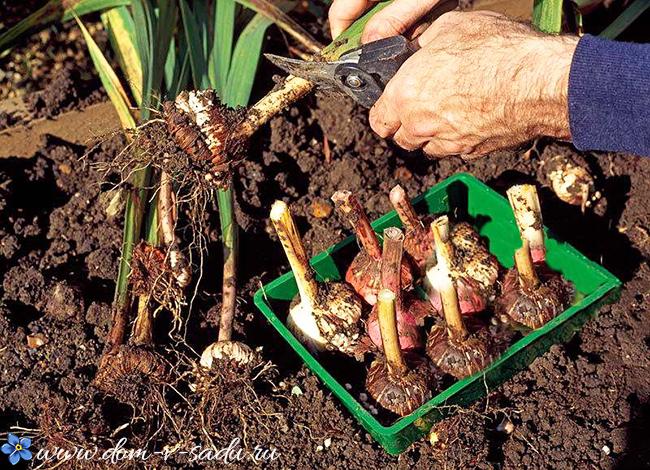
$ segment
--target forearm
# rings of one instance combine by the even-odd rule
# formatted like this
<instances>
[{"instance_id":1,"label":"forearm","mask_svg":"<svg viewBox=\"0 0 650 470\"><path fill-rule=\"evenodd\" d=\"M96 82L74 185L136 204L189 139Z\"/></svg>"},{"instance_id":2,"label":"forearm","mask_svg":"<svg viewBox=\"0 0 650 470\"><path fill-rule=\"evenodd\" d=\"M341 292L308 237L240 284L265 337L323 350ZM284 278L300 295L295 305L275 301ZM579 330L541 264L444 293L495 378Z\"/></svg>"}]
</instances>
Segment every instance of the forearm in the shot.
<instances>
[{"instance_id":1,"label":"forearm","mask_svg":"<svg viewBox=\"0 0 650 470\"><path fill-rule=\"evenodd\" d=\"M625 151L640 155L650 156L650 45L609 41L586 35L580 41L573 56L568 85L568 105L571 134L574 145L581 150Z\"/></svg>"}]
</instances>

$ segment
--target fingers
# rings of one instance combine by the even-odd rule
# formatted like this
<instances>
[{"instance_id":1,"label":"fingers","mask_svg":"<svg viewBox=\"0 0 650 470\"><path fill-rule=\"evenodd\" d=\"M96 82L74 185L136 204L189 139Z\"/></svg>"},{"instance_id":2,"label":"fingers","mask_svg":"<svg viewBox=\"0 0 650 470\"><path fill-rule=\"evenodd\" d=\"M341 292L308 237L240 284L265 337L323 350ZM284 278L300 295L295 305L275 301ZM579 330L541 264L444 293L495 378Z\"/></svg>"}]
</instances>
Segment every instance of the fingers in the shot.
<instances>
[{"instance_id":1,"label":"fingers","mask_svg":"<svg viewBox=\"0 0 650 470\"><path fill-rule=\"evenodd\" d=\"M454 141L433 138L429 140L423 148L424 153L431 156L439 157L443 157L455 155L468 155L473 153L473 147L454 140Z\"/></svg>"},{"instance_id":2,"label":"fingers","mask_svg":"<svg viewBox=\"0 0 650 470\"><path fill-rule=\"evenodd\" d=\"M420 148L424 145L427 140L427 138L417 137L407 131L405 127L401 126L394 135L393 138L394 142L402 148L408 151L413 151Z\"/></svg>"},{"instance_id":3,"label":"fingers","mask_svg":"<svg viewBox=\"0 0 650 470\"><path fill-rule=\"evenodd\" d=\"M405 33L430 11L432 8L441 2L441 0L395 0L379 12L375 14L365 27L362 37L362 42L365 43Z\"/></svg>"},{"instance_id":4,"label":"fingers","mask_svg":"<svg viewBox=\"0 0 650 470\"><path fill-rule=\"evenodd\" d=\"M332 4L329 10L328 15L331 33L332 37L335 38L348 27L358 18L363 14L373 1L378 1L376 0L335 0Z\"/></svg>"},{"instance_id":5,"label":"fingers","mask_svg":"<svg viewBox=\"0 0 650 470\"><path fill-rule=\"evenodd\" d=\"M400 127L401 123L398 113L394 109L392 105L393 102L383 94L371 109L369 113L369 122L372 129L382 138L389 138L393 136Z\"/></svg>"}]
</instances>

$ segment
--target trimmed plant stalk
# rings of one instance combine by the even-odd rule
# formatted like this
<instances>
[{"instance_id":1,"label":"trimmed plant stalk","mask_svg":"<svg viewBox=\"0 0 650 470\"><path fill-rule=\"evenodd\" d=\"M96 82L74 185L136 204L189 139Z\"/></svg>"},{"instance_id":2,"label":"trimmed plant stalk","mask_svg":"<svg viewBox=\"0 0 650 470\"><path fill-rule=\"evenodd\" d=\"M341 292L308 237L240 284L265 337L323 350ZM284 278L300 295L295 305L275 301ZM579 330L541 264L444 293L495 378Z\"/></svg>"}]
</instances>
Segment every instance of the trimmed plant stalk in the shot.
<instances>
[{"instance_id":1,"label":"trimmed plant stalk","mask_svg":"<svg viewBox=\"0 0 650 470\"><path fill-rule=\"evenodd\" d=\"M384 241L381 265L381 281L382 289L388 289L396 295L396 314L400 347L404 350L416 349L422 347L422 342L419 325L427 317L435 315L435 311L430 303L421 299L409 292L403 292L401 287L400 270L402 259L404 235L400 229L393 227L384 230ZM378 347L382 347L382 335L380 331L380 325L378 308L376 304L366 322L366 329L371 340Z\"/></svg>"},{"instance_id":2,"label":"trimmed plant stalk","mask_svg":"<svg viewBox=\"0 0 650 470\"><path fill-rule=\"evenodd\" d=\"M318 286L313 274L312 270L308 263L308 259L300 237L288 207L283 201L276 201L272 207L270 217L294 274L300 297L302 302L312 305L315 303L318 293Z\"/></svg>"},{"instance_id":3,"label":"trimmed plant stalk","mask_svg":"<svg viewBox=\"0 0 650 470\"><path fill-rule=\"evenodd\" d=\"M366 388L371 396L383 407L401 416L407 416L432 397L432 389L439 385L430 362L424 358L411 354L407 356L400 350L398 335L398 327L396 315L396 294L389 289L382 289L378 295L377 308L384 354L373 361L368 372L366 380Z\"/></svg>"},{"instance_id":4,"label":"trimmed plant stalk","mask_svg":"<svg viewBox=\"0 0 650 470\"><path fill-rule=\"evenodd\" d=\"M509 200L522 238L527 240L529 244L533 262L537 263L545 260L546 254L541 208L536 188L534 185L526 184L521 185L516 185L507 190L507 195Z\"/></svg>"},{"instance_id":5,"label":"trimmed plant stalk","mask_svg":"<svg viewBox=\"0 0 650 470\"><path fill-rule=\"evenodd\" d=\"M371 306L377 302L377 294L381 288L381 248L376 234L372 228L365 212L356 197L349 191L339 190L331 198L339 212L343 215L353 228L358 240L361 244L362 250L357 254L348 268L345 278L358 294L362 296ZM401 285L405 288L409 287L413 281L413 276L410 264L403 259L401 267Z\"/></svg>"},{"instance_id":6,"label":"trimmed plant stalk","mask_svg":"<svg viewBox=\"0 0 650 470\"><path fill-rule=\"evenodd\" d=\"M240 368L257 363L258 356L252 348L242 342L232 340L232 334L234 318L236 312L237 264L237 245L238 241L237 228L234 219L225 216L224 208L228 207L233 213L231 189L219 193L220 218L223 241L224 262L222 288L222 304L217 342L211 344L203 351L200 362L203 367L210 369L215 361L230 361Z\"/></svg>"},{"instance_id":7,"label":"trimmed plant stalk","mask_svg":"<svg viewBox=\"0 0 650 470\"><path fill-rule=\"evenodd\" d=\"M531 289L535 287L539 284L539 279L536 274L528 241L526 240L522 240L522 247L516 250L515 255L515 264L522 286Z\"/></svg>"},{"instance_id":8,"label":"trimmed plant stalk","mask_svg":"<svg viewBox=\"0 0 650 470\"><path fill-rule=\"evenodd\" d=\"M285 80L281 87L269 93L249 108L243 120L239 123L235 134L237 138L247 140L261 127L267 123L270 119L295 102L306 95L314 89L315 84L302 78L289 75Z\"/></svg>"},{"instance_id":9,"label":"trimmed plant stalk","mask_svg":"<svg viewBox=\"0 0 650 470\"><path fill-rule=\"evenodd\" d=\"M427 339L426 352L433 363L443 371L459 379L482 370L492 359L491 345L484 338L474 334L470 334L463 321L456 287L449 268L450 260L446 258L444 246L445 243L440 228L441 223L434 222L431 227L434 235L438 264L427 273L436 290L440 292L445 323L434 325L430 331Z\"/></svg>"},{"instance_id":10,"label":"trimmed plant stalk","mask_svg":"<svg viewBox=\"0 0 650 470\"><path fill-rule=\"evenodd\" d=\"M515 268L509 270L503 281L502 294L498 300L497 306L499 313L508 317L514 322L532 329L539 328L558 315L569 305L574 292L573 287L557 273L550 270L545 263L533 264L527 240L522 240L522 247L515 252Z\"/></svg>"},{"instance_id":11,"label":"trimmed plant stalk","mask_svg":"<svg viewBox=\"0 0 650 470\"><path fill-rule=\"evenodd\" d=\"M435 263L435 253L434 244L431 232L417 215L411 203L404 190L399 184L390 190L390 200L398 215L405 229L405 238L404 247L406 252L413 260L423 275L426 269Z\"/></svg>"},{"instance_id":12,"label":"trimmed plant stalk","mask_svg":"<svg viewBox=\"0 0 650 470\"><path fill-rule=\"evenodd\" d=\"M389 373L402 376L407 370L407 366L402 356L398 332L396 309L397 296L394 292L388 289L382 289L378 296L378 318L382 344L388 367Z\"/></svg>"},{"instance_id":13,"label":"trimmed plant stalk","mask_svg":"<svg viewBox=\"0 0 650 470\"><path fill-rule=\"evenodd\" d=\"M448 222L447 217L439 219L430 226L434 237L438 262L436 272L436 286L441 298L444 317L451 336L455 339L463 340L467 337L468 333L463 323L458 295L452 279L450 268L453 262L450 251L451 244L444 239L448 236Z\"/></svg>"},{"instance_id":14,"label":"trimmed plant stalk","mask_svg":"<svg viewBox=\"0 0 650 470\"><path fill-rule=\"evenodd\" d=\"M422 229L426 230L415 212L413 207L404 190L400 185L397 185L392 188L389 194L389 198L399 217L406 230L410 231L414 231Z\"/></svg>"},{"instance_id":15,"label":"trimmed plant stalk","mask_svg":"<svg viewBox=\"0 0 650 470\"><path fill-rule=\"evenodd\" d=\"M430 228L434 242L435 252L437 263L444 263L447 270L451 273L457 293L462 314L472 314L480 312L485 308L486 300L481 292L479 282L470 276L473 262L466 262L461 266L456 260L456 252L458 247L454 244L448 216L441 216L431 223ZM427 270L425 283L429 292L429 299L436 310L442 311L442 294L437 290L435 277L438 271L437 264ZM477 249L469 259L464 261L472 261L476 257ZM439 241L435 241L434 232L434 227L438 234ZM493 280L496 281L496 275Z\"/></svg>"},{"instance_id":16,"label":"trimmed plant stalk","mask_svg":"<svg viewBox=\"0 0 650 470\"><path fill-rule=\"evenodd\" d=\"M179 241L175 234L176 220L176 203L173 191L171 178L164 170L161 174L160 186L158 197L158 207L160 222L160 231L162 235L163 242L167 247L168 251L167 255L172 273L179 287L184 288L188 286L191 280L191 268L185 256L179 248Z\"/></svg>"},{"instance_id":17,"label":"trimmed plant stalk","mask_svg":"<svg viewBox=\"0 0 650 470\"><path fill-rule=\"evenodd\" d=\"M311 352L338 351L350 355L358 355L361 328L362 302L350 286L344 283L332 282L317 283L312 269L309 265L305 250L288 207L283 201L276 201L272 207L270 217L291 266L298 287L299 295L291 305L286 325Z\"/></svg>"},{"instance_id":18,"label":"trimmed plant stalk","mask_svg":"<svg viewBox=\"0 0 650 470\"><path fill-rule=\"evenodd\" d=\"M377 260L381 259L382 253L378 238L375 233L365 212L361 206L358 200L350 191L344 190L340 190L335 192L331 199L335 204L336 208L343 214L352 226L359 241L367 253L373 258Z\"/></svg>"}]
</instances>

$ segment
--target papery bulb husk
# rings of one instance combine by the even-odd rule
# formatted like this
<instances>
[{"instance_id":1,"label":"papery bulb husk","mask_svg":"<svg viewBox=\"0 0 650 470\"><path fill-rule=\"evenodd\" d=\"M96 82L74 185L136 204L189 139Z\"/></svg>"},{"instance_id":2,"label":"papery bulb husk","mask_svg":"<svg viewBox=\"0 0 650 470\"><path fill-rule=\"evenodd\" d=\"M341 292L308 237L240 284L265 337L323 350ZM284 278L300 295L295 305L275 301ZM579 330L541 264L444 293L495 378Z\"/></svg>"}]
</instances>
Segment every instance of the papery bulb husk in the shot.
<instances>
[{"instance_id":1,"label":"papery bulb husk","mask_svg":"<svg viewBox=\"0 0 650 470\"><path fill-rule=\"evenodd\" d=\"M357 345L363 333L361 322L363 307L362 301L352 288L345 283L333 282L319 283L318 297L313 305L298 298L294 298L287 321L288 327L311 352L338 351L348 355L357 355Z\"/></svg>"},{"instance_id":2,"label":"papery bulb husk","mask_svg":"<svg viewBox=\"0 0 650 470\"><path fill-rule=\"evenodd\" d=\"M424 227L429 227L432 220L431 216L423 219L425 226L421 229L413 230L409 230L405 232L404 248L405 252L410 258L420 274L423 274L428 266L435 262L435 247L431 231Z\"/></svg>"},{"instance_id":3,"label":"papery bulb husk","mask_svg":"<svg viewBox=\"0 0 650 470\"><path fill-rule=\"evenodd\" d=\"M401 376L390 371L384 355L379 357L373 361L368 371L366 382L366 388L369 394L383 407L401 416L406 416L431 399L433 391L440 387L439 375L428 359L413 354L406 353L404 357L408 370Z\"/></svg>"},{"instance_id":4,"label":"papery bulb husk","mask_svg":"<svg viewBox=\"0 0 650 470\"><path fill-rule=\"evenodd\" d=\"M457 339L450 335L445 324L441 322L432 328L427 338L426 353L433 363L444 372L460 379L473 374L482 370L494 360L492 347L486 335L481 330L462 339Z\"/></svg>"},{"instance_id":5,"label":"papery bulb husk","mask_svg":"<svg viewBox=\"0 0 650 470\"><path fill-rule=\"evenodd\" d=\"M211 171L205 175L206 180L212 182L218 187L223 188L228 187L233 164L241 159L246 147L247 143L236 136L233 131L241 120L241 111L232 109L223 105L214 90L209 90L182 91L173 102L164 102L163 107L163 115L169 130L179 147L196 159L211 162Z\"/></svg>"},{"instance_id":6,"label":"papery bulb husk","mask_svg":"<svg viewBox=\"0 0 650 470\"><path fill-rule=\"evenodd\" d=\"M515 322L533 329L539 328L564 311L569 305L574 295L574 288L557 273L552 271L545 265L536 265L535 270L540 282L537 286L531 287L522 286L518 271L514 268L508 271L503 282L502 294L498 303L498 309L501 314L505 314Z\"/></svg>"},{"instance_id":7,"label":"papery bulb husk","mask_svg":"<svg viewBox=\"0 0 650 470\"><path fill-rule=\"evenodd\" d=\"M420 332L420 327L423 323L425 318L433 316L437 313L434 309L430 302L420 299L412 293L407 293L403 292L401 301L396 307L396 312L398 329L399 343L402 350L420 349L423 345L422 336ZM377 307L375 304L366 322L366 330L373 343L381 350L383 346L378 319Z\"/></svg>"},{"instance_id":8,"label":"papery bulb husk","mask_svg":"<svg viewBox=\"0 0 650 470\"><path fill-rule=\"evenodd\" d=\"M377 296L380 289L381 291L381 260L370 256L365 250L361 250L355 257L346 272L345 279L362 298L369 304L374 306L377 302ZM401 286L405 289L409 289L414 282L413 269L408 259L404 259L401 266Z\"/></svg>"},{"instance_id":9,"label":"papery bulb husk","mask_svg":"<svg viewBox=\"0 0 650 470\"><path fill-rule=\"evenodd\" d=\"M487 303L487 297L483 291L482 286L477 282L471 279L465 278L456 278L455 283L461 311L464 315L476 314L485 310ZM428 294L430 302L436 312L442 313L442 302L440 294L430 283L428 287L429 294ZM454 271L451 276L454 276Z\"/></svg>"},{"instance_id":10,"label":"papery bulb husk","mask_svg":"<svg viewBox=\"0 0 650 470\"><path fill-rule=\"evenodd\" d=\"M201 355L200 365L208 369L212 368L215 363L220 362L233 364L238 367L246 367L257 362L259 358L257 353L247 345L241 342L228 340L229 341L220 341L213 343L206 348Z\"/></svg>"},{"instance_id":11,"label":"papery bulb husk","mask_svg":"<svg viewBox=\"0 0 650 470\"><path fill-rule=\"evenodd\" d=\"M588 169L587 164L583 159L566 155L556 155L544 161L547 177L553 190L559 199L569 204L579 206L583 208L589 207L600 198L600 193L597 192L594 178Z\"/></svg>"},{"instance_id":12,"label":"papery bulb husk","mask_svg":"<svg viewBox=\"0 0 650 470\"><path fill-rule=\"evenodd\" d=\"M485 247L480 237L473 227L467 223L463 222L452 225L450 233L451 241L454 247L455 266L451 266L451 273L456 286L461 312L467 315L482 312L486 307L488 301L494 297L495 287L499 274L500 267L497 260ZM443 311L440 295L427 279L427 288L429 295L429 299L434 307L439 312Z\"/></svg>"}]
</instances>

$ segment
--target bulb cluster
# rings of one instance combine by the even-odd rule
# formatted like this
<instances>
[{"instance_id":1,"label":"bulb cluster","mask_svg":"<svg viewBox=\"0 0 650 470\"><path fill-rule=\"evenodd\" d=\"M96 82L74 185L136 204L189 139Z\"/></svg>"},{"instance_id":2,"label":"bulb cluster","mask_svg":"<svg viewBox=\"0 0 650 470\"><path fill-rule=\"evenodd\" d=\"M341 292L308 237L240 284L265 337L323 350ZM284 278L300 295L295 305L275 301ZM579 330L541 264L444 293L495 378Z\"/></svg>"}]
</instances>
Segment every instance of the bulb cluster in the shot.
<instances>
[{"instance_id":1,"label":"bulb cluster","mask_svg":"<svg viewBox=\"0 0 650 470\"><path fill-rule=\"evenodd\" d=\"M337 191L332 198L339 212L353 228L359 242L359 251L348 265L344 282L317 282L287 205L279 201L272 206L271 218L295 276L299 294L290 305L286 324L299 340L315 353L337 352L360 359L369 349L374 355L366 379L366 388L371 397L385 409L402 416L411 413L429 399L440 384L441 377L447 374L459 379L480 371L491 363L504 345L501 335L503 325L490 321L495 310L510 322L536 329L563 311L572 299L572 290L566 281L545 265L545 242L539 203L534 186L519 186L511 188L509 195L523 244L515 255L515 267L501 277L503 271L475 229L467 222L452 222L447 215L419 217L401 187L397 186L389 193L404 228L391 227L382 230L382 243L357 199L350 191Z\"/></svg>"}]
</instances>

